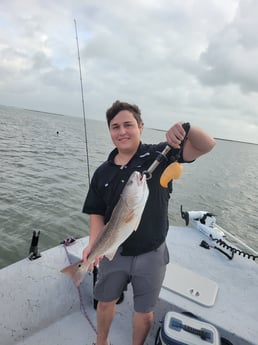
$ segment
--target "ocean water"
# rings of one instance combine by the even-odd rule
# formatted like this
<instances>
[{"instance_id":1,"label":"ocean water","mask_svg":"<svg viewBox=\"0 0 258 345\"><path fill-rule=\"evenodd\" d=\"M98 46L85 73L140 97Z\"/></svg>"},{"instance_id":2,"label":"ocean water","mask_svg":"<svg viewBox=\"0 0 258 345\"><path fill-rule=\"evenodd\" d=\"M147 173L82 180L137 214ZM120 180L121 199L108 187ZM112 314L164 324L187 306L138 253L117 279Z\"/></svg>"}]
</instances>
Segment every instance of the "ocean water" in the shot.
<instances>
[{"instance_id":1,"label":"ocean water","mask_svg":"<svg viewBox=\"0 0 258 345\"><path fill-rule=\"evenodd\" d=\"M0 106L0 239L0 268L12 263L27 256L33 231L40 231L39 251L55 246L69 236L81 237L88 233L88 217L80 212L87 192L89 179L98 165L104 160L113 147L105 122L87 120L87 135L90 177L88 172L83 118L72 117L4 106ZM258 145L229 141L217 140L217 145L211 153L202 157L192 164L184 164L182 177L174 182L174 189L170 203L169 218L171 225L185 225L180 215L180 204L186 210L204 210L212 212L216 215L217 223L246 242L251 247L258 251L258 217L257 213L258 191L257 173L258 169ZM154 129L145 128L142 141L148 143L164 141L165 133Z\"/></svg>"}]
</instances>

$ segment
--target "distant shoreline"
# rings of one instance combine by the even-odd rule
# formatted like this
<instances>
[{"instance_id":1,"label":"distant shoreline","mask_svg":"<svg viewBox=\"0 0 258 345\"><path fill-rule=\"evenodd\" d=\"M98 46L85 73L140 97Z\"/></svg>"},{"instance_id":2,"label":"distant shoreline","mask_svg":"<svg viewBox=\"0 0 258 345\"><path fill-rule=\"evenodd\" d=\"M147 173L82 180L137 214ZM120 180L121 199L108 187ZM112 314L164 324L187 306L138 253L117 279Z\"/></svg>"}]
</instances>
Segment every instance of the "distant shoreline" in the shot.
<instances>
[{"instance_id":1,"label":"distant shoreline","mask_svg":"<svg viewBox=\"0 0 258 345\"><path fill-rule=\"evenodd\" d=\"M228 139L222 138L214 137L215 140L227 141L232 142L236 142L245 144L258 145L257 143L250 142L237 140L232 139ZM150 129L163 132L166 132L166 130L151 128Z\"/></svg>"},{"instance_id":2,"label":"distant shoreline","mask_svg":"<svg viewBox=\"0 0 258 345\"><path fill-rule=\"evenodd\" d=\"M238 140L229 139L217 138L216 137L213 139L217 140L226 141L232 142L236 142L245 144L258 145L257 143L249 142L242 141Z\"/></svg>"},{"instance_id":3,"label":"distant shoreline","mask_svg":"<svg viewBox=\"0 0 258 345\"><path fill-rule=\"evenodd\" d=\"M40 113L47 114L51 114L59 116L66 116L66 115L58 113L49 112L38 110L31 109L25 108L20 108L27 111Z\"/></svg>"},{"instance_id":4,"label":"distant shoreline","mask_svg":"<svg viewBox=\"0 0 258 345\"><path fill-rule=\"evenodd\" d=\"M59 116L66 116L68 115L58 113L50 112L39 110L32 109L20 107L8 105L5 105L1 104L0 106L3 107L9 108L13 108L15 109L28 111L33 112L45 114L51 114Z\"/></svg>"},{"instance_id":5,"label":"distant shoreline","mask_svg":"<svg viewBox=\"0 0 258 345\"><path fill-rule=\"evenodd\" d=\"M1 104L0 106L7 107L7 108L9 107L23 110L33 112L45 114L52 114L58 116L72 116L70 115L62 114L58 113L50 112L39 110L25 108L21 108L16 106L5 105ZM213 139L224 141L241 143L245 144L258 145L258 143L249 142L245 141L230 139L220 138L216 137ZM150 127L148 127L149 129L162 132L166 132L166 130L158 129ZM93 119L92 118L88 118L88 120L90 120L103 122L105 121ZM77 115L76 118L79 118Z\"/></svg>"}]
</instances>

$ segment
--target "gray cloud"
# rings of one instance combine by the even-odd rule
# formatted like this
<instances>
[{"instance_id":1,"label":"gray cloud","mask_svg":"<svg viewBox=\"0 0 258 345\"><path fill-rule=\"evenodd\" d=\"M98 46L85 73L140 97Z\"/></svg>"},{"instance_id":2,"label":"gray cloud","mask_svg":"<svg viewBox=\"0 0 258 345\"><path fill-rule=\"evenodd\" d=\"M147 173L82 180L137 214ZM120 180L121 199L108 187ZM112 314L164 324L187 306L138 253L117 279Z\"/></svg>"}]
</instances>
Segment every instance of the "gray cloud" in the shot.
<instances>
[{"instance_id":1,"label":"gray cloud","mask_svg":"<svg viewBox=\"0 0 258 345\"><path fill-rule=\"evenodd\" d=\"M196 0L191 2L160 0L132 0L100 2L85 1L81 2L63 1L61 7L58 1L27 1L3 0L0 16L0 54L1 60L0 103L53 112L79 116L81 112L80 90L77 54L74 26L74 17L77 21L86 104L87 116L104 120L105 109L117 98L140 104L146 126L167 129L174 121L185 119L202 126L214 135L232 139L257 141L258 83L257 59L258 49L258 39L256 33L257 4L255 0L230 0L226 1Z\"/></svg>"},{"instance_id":2,"label":"gray cloud","mask_svg":"<svg viewBox=\"0 0 258 345\"><path fill-rule=\"evenodd\" d=\"M256 61L258 61L258 38L256 32L258 8L258 1L240 1L238 9L235 17L231 23L227 25L211 39L207 48L200 56L200 69L197 75L201 82L207 85L216 86L230 84L234 84L239 86L243 92L258 92L258 67Z\"/></svg>"}]
</instances>

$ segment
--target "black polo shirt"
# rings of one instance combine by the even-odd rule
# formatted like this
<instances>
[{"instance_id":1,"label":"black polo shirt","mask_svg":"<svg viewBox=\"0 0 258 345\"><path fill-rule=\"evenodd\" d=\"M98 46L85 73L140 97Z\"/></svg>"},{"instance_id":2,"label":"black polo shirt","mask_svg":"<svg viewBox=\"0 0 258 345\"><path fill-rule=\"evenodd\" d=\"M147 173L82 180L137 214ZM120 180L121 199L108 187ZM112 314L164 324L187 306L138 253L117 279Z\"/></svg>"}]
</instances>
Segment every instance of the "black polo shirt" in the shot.
<instances>
[{"instance_id":1,"label":"black polo shirt","mask_svg":"<svg viewBox=\"0 0 258 345\"><path fill-rule=\"evenodd\" d=\"M104 216L105 225L109 221L114 207L118 201L122 191L126 183L132 172L136 170L141 172L146 171L157 157L158 153L162 151L168 143L165 142L154 145L144 144L140 143L139 147L136 153L128 163L127 165L122 168L114 163L114 158L118 152L115 148L110 154L107 161L97 168L93 176L87 196L83 208L83 212L89 214L96 214ZM166 237L169 225L168 220L168 204L172 187L172 182L170 182L168 188L163 188L160 184L160 177L166 166L175 161L175 157L179 150L172 149L167 155L167 160L162 161L153 173L152 178L148 180L149 196L139 226L122 245L123 248L122 255L130 255L135 256L158 248L164 241ZM181 155L178 160L184 162Z\"/></svg>"}]
</instances>

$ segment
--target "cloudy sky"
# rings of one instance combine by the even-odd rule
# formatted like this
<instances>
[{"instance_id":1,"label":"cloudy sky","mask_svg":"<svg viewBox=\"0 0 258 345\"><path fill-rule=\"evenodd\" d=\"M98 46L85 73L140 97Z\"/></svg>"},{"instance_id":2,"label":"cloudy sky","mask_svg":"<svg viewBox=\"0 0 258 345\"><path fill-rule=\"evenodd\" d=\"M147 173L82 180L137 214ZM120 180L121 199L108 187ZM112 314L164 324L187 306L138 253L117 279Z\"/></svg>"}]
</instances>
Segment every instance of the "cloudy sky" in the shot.
<instances>
[{"instance_id":1,"label":"cloudy sky","mask_svg":"<svg viewBox=\"0 0 258 345\"><path fill-rule=\"evenodd\" d=\"M0 104L77 116L82 116L80 84L74 18L77 24L86 112L87 117L105 121L105 110L117 99L135 103L141 108L145 126L155 128L166 129L178 120L185 120L203 128L216 137L258 143L258 37L257 30L258 0L69 0L1 0L0 15Z\"/></svg>"}]
</instances>

